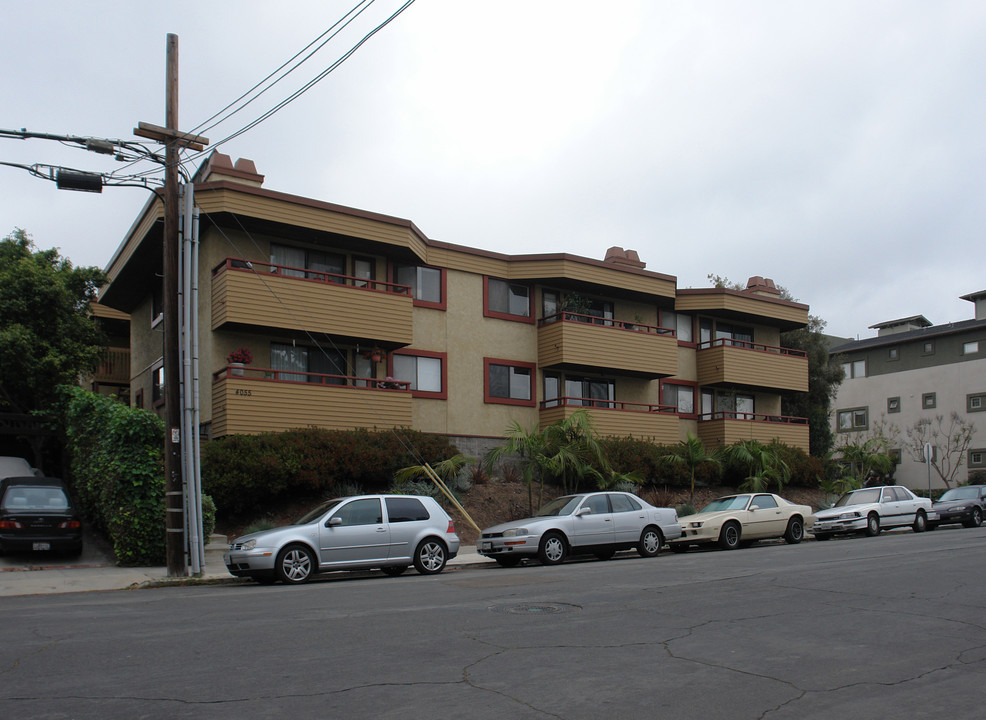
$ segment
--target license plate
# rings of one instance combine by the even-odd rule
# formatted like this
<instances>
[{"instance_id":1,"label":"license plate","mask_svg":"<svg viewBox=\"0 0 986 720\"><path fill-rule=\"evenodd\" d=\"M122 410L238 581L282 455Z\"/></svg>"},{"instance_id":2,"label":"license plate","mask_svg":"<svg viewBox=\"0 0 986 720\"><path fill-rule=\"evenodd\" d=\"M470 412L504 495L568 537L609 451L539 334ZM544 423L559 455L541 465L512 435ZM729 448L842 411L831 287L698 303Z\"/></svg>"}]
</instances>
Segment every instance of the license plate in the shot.
<instances>
[{"instance_id":1,"label":"license plate","mask_svg":"<svg viewBox=\"0 0 986 720\"><path fill-rule=\"evenodd\" d=\"M492 543L490 542L483 542L482 545L482 549L485 550L491 550L492 548Z\"/></svg>"},{"instance_id":2,"label":"license plate","mask_svg":"<svg viewBox=\"0 0 986 720\"><path fill-rule=\"evenodd\" d=\"M47 551L51 549L50 543L42 542L34 542L33 545L33 551Z\"/></svg>"}]
</instances>

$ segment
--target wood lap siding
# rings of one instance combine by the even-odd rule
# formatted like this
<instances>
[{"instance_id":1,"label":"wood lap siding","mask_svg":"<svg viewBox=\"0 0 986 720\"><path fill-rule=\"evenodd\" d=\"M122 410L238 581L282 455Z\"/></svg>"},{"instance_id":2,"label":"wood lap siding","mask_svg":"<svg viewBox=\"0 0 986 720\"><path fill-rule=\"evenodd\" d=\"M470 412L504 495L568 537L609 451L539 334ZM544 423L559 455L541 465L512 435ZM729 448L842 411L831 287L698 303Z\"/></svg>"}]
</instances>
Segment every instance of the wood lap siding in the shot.
<instances>
[{"instance_id":1,"label":"wood lap siding","mask_svg":"<svg viewBox=\"0 0 986 720\"><path fill-rule=\"evenodd\" d=\"M725 346L700 349L697 354L698 382L703 385L726 384L804 392L808 390L808 373L807 358L767 351Z\"/></svg>"},{"instance_id":2,"label":"wood lap siding","mask_svg":"<svg viewBox=\"0 0 986 720\"><path fill-rule=\"evenodd\" d=\"M619 327L577 322L563 322L559 321L542 326L538 331L538 364L544 368L562 364L599 367L611 371L639 374L652 377L671 376L677 374L677 341L673 336L627 330Z\"/></svg>"},{"instance_id":3,"label":"wood lap siding","mask_svg":"<svg viewBox=\"0 0 986 720\"><path fill-rule=\"evenodd\" d=\"M362 335L400 344L410 344L413 338L412 316L413 306L410 296L371 290L345 285L307 280L269 273L256 274L237 270L224 270L213 277L213 331L226 323L239 323L256 326L344 335L352 335L355 329Z\"/></svg>"},{"instance_id":4,"label":"wood lap siding","mask_svg":"<svg viewBox=\"0 0 986 720\"><path fill-rule=\"evenodd\" d=\"M809 445L809 429L807 424L791 424L741 420L723 420L702 421L698 425L698 436L707 447L720 447L751 439L766 443L776 440L780 442L807 450Z\"/></svg>"},{"instance_id":5,"label":"wood lap siding","mask_svg":"<svg viewBox=\"0 0 986 720\"><path fill-rule=\"evenodd\" d=\"M230 434L253 434L270 431L276 432L300 427L315 426L329 429L388 428L410 426L412 422L412 398L408 392L383 391L347 386L328 386L275 382L237 378L223 378L213 384L213 437L219 437Z\"/></svg>"}]
</instances>

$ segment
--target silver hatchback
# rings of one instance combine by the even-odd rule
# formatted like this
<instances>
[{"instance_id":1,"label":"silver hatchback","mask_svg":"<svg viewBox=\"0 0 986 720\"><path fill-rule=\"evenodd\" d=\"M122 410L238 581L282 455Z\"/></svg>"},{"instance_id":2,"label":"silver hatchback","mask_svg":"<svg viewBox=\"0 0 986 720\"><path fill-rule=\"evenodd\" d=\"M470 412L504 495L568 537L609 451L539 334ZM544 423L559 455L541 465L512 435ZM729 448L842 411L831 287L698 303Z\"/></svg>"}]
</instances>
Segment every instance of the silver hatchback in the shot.
<instances>
[{"instance_id":1,"label":"silver hatchback","mask_svg":"<svg viewBox=\"0 0 986 720\"><path fill-rule=\"evenodd\" d=\"M289 526L244 535L231 543L224 559L228 571L236 577L248 577L265 584L281 581L288 584L304 583L317 573L330 571L379 568L388 575L399 575L413 564L420 574L440 573L448 561L457 555L460 543L451 518L434 499L426 496L392 495L363 495L329 500L314 508Z\"/></svg>"}]
</instances>

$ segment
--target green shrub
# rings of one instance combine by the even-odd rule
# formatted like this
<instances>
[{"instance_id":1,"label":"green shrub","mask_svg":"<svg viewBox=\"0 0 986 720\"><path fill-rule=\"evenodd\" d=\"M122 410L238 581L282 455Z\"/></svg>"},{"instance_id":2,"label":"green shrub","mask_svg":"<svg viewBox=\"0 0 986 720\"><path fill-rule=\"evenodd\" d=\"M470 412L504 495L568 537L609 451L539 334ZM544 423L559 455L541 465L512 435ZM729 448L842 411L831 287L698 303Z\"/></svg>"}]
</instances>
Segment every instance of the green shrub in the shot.
<instances>
[{"instance_id":1,"label":"green shrub","mask_svg":"<svg viewBox=\"0 0 986 720\"><path fill-rule=\"evenodd\" d=\"M164 477L162 458L164 439L164 423L151 413L126 406L114 399L89 392L77 387L65 388L65 429L75 490L86 516L111 539L118 563L122 565L161 565L166 559L165 532Z\"/></svg>"},{"instance_id":2,"label":"green shrub","mask_svg":"<svg viewBox=\"0 0 986 720\"><path fill-rule=\"evenodd\" d=\"M223 518L239 517L288 500L317 498L338 493L343 485L360 485L368 492L383 491L391 485L396 469L426 461L434 464L458 453L446 437L404 429L378 431L362 429L346 431L305 428L283 432L227 436L202 446L202 486L215 500Z\"/></svg>"}]
</instances>

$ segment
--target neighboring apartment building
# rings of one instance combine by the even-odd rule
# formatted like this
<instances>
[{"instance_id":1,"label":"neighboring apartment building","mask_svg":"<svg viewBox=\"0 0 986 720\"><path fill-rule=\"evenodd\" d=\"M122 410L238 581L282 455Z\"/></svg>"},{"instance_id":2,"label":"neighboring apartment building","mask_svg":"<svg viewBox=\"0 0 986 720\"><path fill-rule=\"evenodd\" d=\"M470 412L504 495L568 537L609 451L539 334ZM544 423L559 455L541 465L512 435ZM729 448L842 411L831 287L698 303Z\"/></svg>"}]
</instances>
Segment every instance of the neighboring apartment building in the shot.
<instances>
[{"instance_id":1,"label":"neighboring apartment building","mask_svg":"<svg viewBox=\"0 0 986 720\"><path fill-rule=\"evenodd\" d=\"M981 419L986 420L986 400L986 290L961 297L975 304L974 319L934 326L921 315L876 324L877 337L849 342L831 347L830 354L842 357L845 378L835 398L833 423L836 434L870 431L874 424L882 422L898 428L897 445L891 452L899 464L894 474L897 481L912 488L928 488L928 466L921 460L915 460L902 446L906 439L906 429L921 419L943 415L947 423L953 411L966 421L980 425L956 478L962 483L970 470L986 468L986 424ZM944 486L932 471L932 487Z\"/></svg>"},{"instance_id":2,"label":"neighboring apartment building","mask_svg":"<svg viewBox=\"0 0 986 720\"><path fill-rule=\"evenodd\" d=\"M428 239L412 222L265 189L252 162L214 153L194 177L196 206L200 208L199 339L202 433L209 437L311 426L342 429L407 427L450 436L463 451L477 453L498 442L515 420L524 428L553 422L587 407L600 433L674 443L692 430L712 447L748 438L776 439L808 449L806 420L781 416L781 395L808 389L805 353L780 348L780 332L807 324L808 306L782 300L771 281L753 277L748 290L677 289L675 277L647 270L635 252L611 247L602 262L565 253L508 255ZM162 334L159 330L162 205L154 198L145 206L107 268L110 281L99 302L131 315L131 403L153 410L162 403ZM244 367L230 365L229 352L248 347L253 361Z\"/></svg>"}]
</instances>

